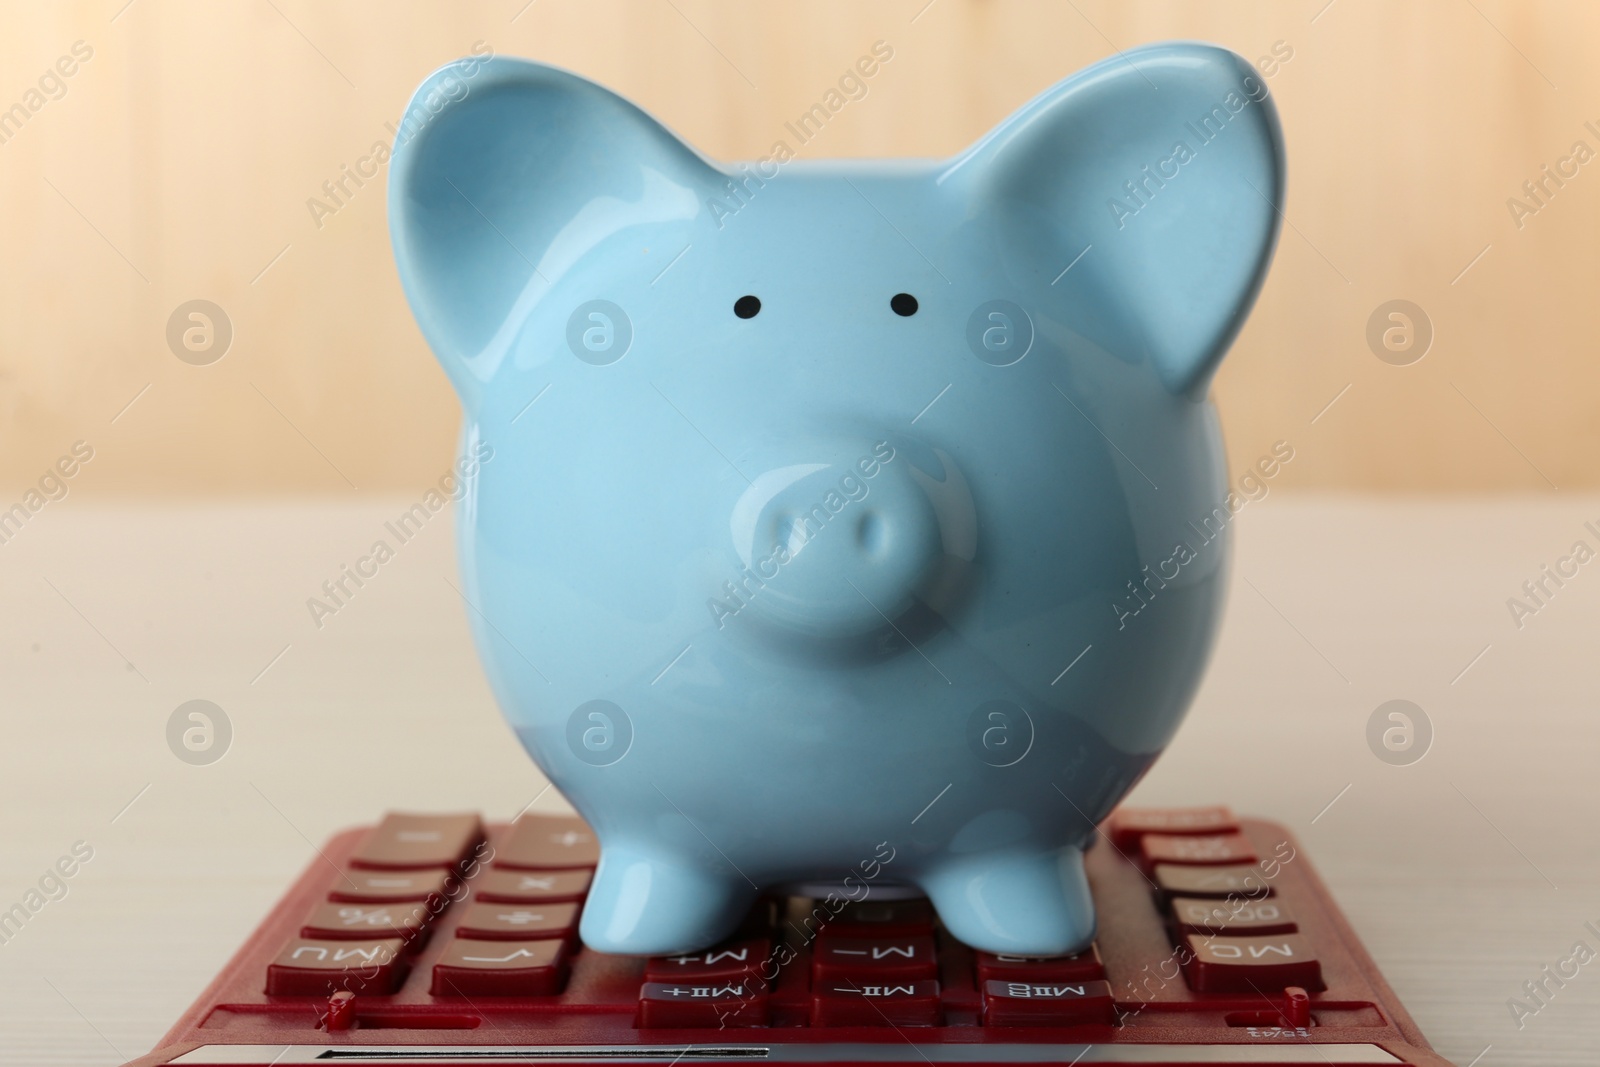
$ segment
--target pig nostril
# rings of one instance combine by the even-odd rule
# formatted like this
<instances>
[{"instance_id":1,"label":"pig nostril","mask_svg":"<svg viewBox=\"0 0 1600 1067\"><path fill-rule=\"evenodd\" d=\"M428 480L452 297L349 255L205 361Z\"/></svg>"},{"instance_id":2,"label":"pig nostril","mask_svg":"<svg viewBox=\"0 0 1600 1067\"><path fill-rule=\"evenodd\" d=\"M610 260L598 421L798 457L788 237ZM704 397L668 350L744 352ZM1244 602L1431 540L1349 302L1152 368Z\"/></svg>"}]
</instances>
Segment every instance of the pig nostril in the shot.
<instances>
[{"instance_id":1,"label":"pig nostril","mask_svg":"<svg viewBox=\"0 0 1600 1067\"><path fill-rule=\"evenodd\" d=\"M856 542L869 555L878 555L882 549L885 538L884 523L876 511L869 511L861 516L856 525Z\"/></svg>"},{"instance_id":2,"label":"pig nostril","mask_svg":"<svg viewBox=\"0 0 1600 1067\"><path fill-rule=\"evenodd\" d=\"M797 553L804 543L803 528L794 514L782 512L775 516L775 545L781 545L792 555Z\"/></svg>"}]
</instances>

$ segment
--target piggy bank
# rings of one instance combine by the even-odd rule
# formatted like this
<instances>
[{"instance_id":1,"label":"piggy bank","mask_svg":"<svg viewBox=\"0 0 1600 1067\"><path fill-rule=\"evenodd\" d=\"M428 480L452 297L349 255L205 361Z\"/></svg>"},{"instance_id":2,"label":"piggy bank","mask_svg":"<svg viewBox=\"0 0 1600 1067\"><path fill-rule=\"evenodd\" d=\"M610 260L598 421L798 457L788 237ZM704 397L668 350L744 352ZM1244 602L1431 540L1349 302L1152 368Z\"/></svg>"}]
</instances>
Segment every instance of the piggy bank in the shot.
<instances>
[{"instance_id":1,"label":"piggy bank","mask_svg":"<svg viewBox=\"0 0 1600 1067\"><path fill-rule=\"evenodd\" d=\"M1181 42L1132 50L1059 82L952 159L807 160L843 110L890 107L831 89L756 162L714 163L626 99L562 69L499 57L446 66L422 85L401 124L390 177L390 223L399 275L418 324L461 399L471 468L457 513L464 610L503 713L537 764L595 829L602 852L579 932L595 951L658 955L698 950L729 936L761 894L811 895L818 925L861 900L925 895L952 936L980 950L1042 956L1083 948L1096 926L1082 858L1103 819L1169 742L1198 683L1219 619L1233 509L1209 378L1244 320L1270 261L1284 189L1280 127L1265 85L1247 61L1216 47ZM892 77L892 48L881 43L840 79L841 91Z\"/></svg>"}]
</instances>

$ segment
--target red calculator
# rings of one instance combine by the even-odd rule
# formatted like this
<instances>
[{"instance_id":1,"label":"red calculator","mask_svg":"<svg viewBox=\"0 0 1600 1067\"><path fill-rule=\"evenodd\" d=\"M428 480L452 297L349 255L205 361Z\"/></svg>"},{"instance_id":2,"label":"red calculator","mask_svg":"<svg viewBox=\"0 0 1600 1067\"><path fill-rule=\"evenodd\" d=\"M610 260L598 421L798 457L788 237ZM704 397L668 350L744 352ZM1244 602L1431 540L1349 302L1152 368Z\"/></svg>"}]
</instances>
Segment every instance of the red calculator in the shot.
<instances>
[{"instance_id":1,"label":"red calculator","mask_svg":"<svg viewBox=\"0 0 1600 1067\"><path fill-rule=\"evenodd\" d=\"M1086 859L1100 922L1096 943L1072 957L1028 958L976 952L948 937L925 899L885 889L842 907L807 897L763 897L730 940L703 952L663 959L605 955L583 949L576 928L599 852L593 833L577 818L528 814L511 825L484 825L476 815L387 815L378 825L337 834L155 1051L132 1064L191 1067L383 1064L392 1067L609 1063L907 1065L1389 1065L1448 1067L1429 1047L1335 906L1301 849L1281 826L1214 808L1118 811Z\"/></svg>"}]
</instances>

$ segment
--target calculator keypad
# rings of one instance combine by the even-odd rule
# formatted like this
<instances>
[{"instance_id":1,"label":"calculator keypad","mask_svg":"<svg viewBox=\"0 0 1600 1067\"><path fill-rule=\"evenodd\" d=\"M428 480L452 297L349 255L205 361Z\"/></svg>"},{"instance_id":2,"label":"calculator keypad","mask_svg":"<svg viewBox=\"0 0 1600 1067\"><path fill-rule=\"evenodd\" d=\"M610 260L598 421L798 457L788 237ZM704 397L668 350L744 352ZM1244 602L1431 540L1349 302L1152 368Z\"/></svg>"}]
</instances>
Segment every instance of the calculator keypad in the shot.
<instances>
[{"instance_id":1,"label":"calculator keypad","mask_svg":"<svg viewBox=\"0 0 1600 1067\"><path fill-rule=\"evenodd\" d=\"M1112 817L1113 838L1124 852L1135 856L1151 878L1167 926L1172 932L1186 983L1198 994L1252 993L1259 996L1324 989L1320 963L1288 906L1271 883L1280 866L1264 863L1227 808L1196 809L1187 818L1180 812L1125 812Z\"/></svg>"},{"instance_id":2,"label":"calculator keypad","mask_svg":"<svg viewBox=\"0 0 1600 1067\"><path fill-rule=\"evenodd\" d=\"M428 816L391 814L365 835L323 900L304 918L299 934L269 967L265 991L270 996L324 995L343 989L369 996L390 995L401 985L440 916L453 908L462 915L429 970L428 988L435 997L518 997L558 995L566 982L581 900L589 887L592 869L583 865L595 855L593 831L578 818L527 815L507 833L510 858L527 863L560 857L566 862L527 870L484 868L478 860L487 852L483 827L477 815ZM478 900L459 905L475 893Z\"/></svg>"},{"instance_id":3,"label":"calculator keypad","mask_svg":"<svg viewBox=\"0 0 1600 1067\"><path fill-rule=\"evenodd\" d=\"M372 830L337 836L196 1007L155 1062L188 1062L205 1046L232 1054L195 1062L269 1062L290 1046L315 1059L547 1058L562 1046L601 1046L666 1061L726 1045L771 1048L772 1058L806 1059L802 1043L841 1063L863 1050L892 1047L913 1063L1001 1062L1030 1056L1014 1046L1050 1047L1040 1061L1379 1063L1444 1067L1444 1061L1418 1045L1413 1028L1282 827L1209 809L1116 812L1084 859L1099 918L1098 940L1074 955L1040 958L975 951L951 938L926 900L868 879L850 902L838 894L761 896L723 942L702 951L647 959L593 952L576 935L598 857L594 832L578 818L539 816L485 828L474 816L390 816Z\"/></svg>"},{"instance_id":4,"label":"calculator keypad","mask_svg":"<svg viewBox=\"0 0 1600 1067\"><path fill-rule=\"evenodd\" d=\"M1118 988L1135 989L1130 977L1110 974L1098 944L1068 956L1041 958L970 951L949 941L927 899L861 900L838 906L809 898L761 899L729 940L703 952L641 960L586 953L577 939L578 922L599 853L593 831L578 818L528 815L488 839L476 816L390 815L369 833L268 971L266 993L275 996L326 996L345 989L365 999L393 994L417 970L414 986L441 1002L470 1004L566 1001L631 1012L634 1027L666 1030L741 1027L1106 1027L1116 1019ZM1321 963L1252 843L1226 808L1121 813L1112 820L1112 839L1157 892L1150 899L1180 965L1169 974L1199 996L1253 995L1242 1018L1257 1018L1262 997L1299 995L1297 1015L1305 1014L1305 992L1324 989ZM338 1003L340 1021L361 1017L347 997Z\"/></svg>"}]
</instances>

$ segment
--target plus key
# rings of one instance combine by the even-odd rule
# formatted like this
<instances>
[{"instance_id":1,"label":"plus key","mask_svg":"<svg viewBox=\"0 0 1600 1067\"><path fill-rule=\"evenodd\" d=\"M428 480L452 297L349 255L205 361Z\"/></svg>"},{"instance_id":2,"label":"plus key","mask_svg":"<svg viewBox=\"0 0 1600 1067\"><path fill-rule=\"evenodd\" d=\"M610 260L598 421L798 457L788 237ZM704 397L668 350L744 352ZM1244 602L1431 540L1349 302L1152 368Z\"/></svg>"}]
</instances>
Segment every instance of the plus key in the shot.
<instances>
[{"instance_id":1,"label":"plus key","mask_svg":"<svg viewBox=\"0 0 1600 1067\"><path fill-rule=\"evenodd\" d=\"M564 938L570 939L575 928L578 909L575 904L565 903L538 906L476 903L468 907L456 931L458 937L492 940L514 940Z\"/></svg>"}]
</instances>

